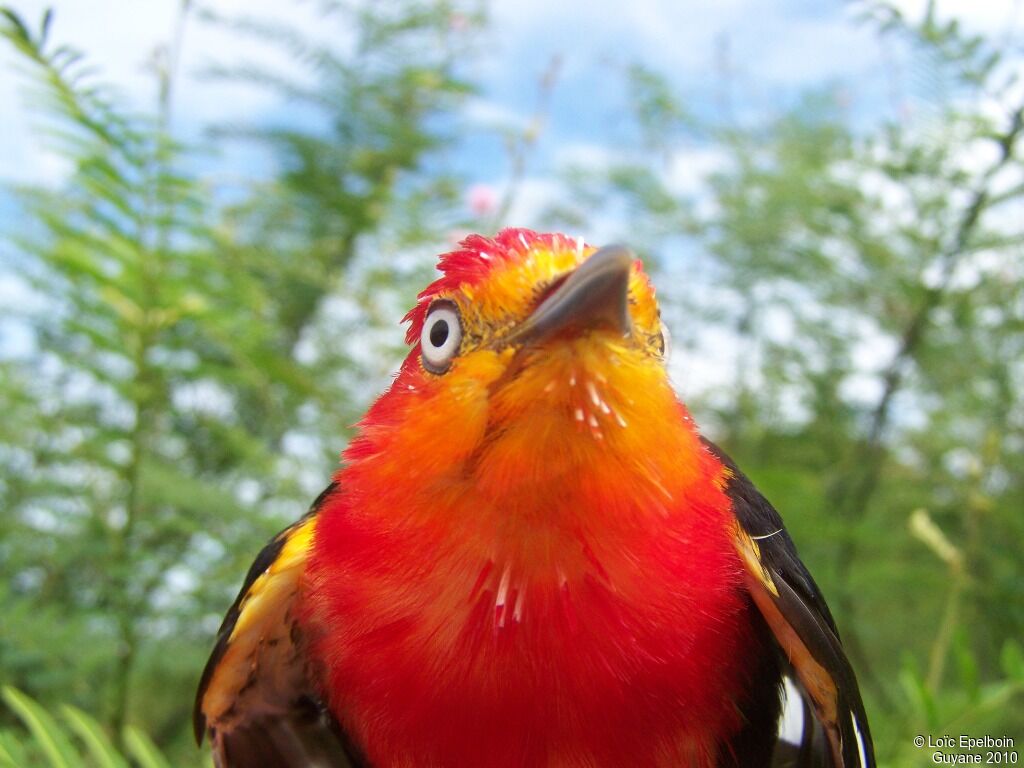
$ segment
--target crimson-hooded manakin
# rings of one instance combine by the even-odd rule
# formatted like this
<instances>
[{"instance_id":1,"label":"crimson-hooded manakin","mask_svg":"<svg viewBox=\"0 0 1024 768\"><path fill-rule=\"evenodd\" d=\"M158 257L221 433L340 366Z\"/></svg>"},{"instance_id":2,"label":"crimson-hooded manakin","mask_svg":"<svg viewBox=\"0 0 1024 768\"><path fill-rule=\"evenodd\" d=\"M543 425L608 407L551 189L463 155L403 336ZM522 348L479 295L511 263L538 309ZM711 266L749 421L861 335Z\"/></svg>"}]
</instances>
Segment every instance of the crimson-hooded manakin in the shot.
<instances>
[{"instance_id":1,"label":"crimson-hooded manakin","mask_svg":"<svg viewBox=\"0 0 1024 768\"><path fill-rule=\"evenodd\" d=\"M556 768L824 766L869 768L875 761L859 687L826 604L774 508L721 450L702 436L670 384L665 362L665 336L653 287L633 253L620 245L597 249L561 235L508 228L492 239L472 235L440 259L441 277L424 290L407 318L409 352L392 384L365 414L333 480L305 516L273 539L257 558L224 621L196 696L195 735L209 733L218 766L361 766L377 768ZM791 745L778 739L783 682L803 714L803 737Z\"/></svg>"}]
</instances>

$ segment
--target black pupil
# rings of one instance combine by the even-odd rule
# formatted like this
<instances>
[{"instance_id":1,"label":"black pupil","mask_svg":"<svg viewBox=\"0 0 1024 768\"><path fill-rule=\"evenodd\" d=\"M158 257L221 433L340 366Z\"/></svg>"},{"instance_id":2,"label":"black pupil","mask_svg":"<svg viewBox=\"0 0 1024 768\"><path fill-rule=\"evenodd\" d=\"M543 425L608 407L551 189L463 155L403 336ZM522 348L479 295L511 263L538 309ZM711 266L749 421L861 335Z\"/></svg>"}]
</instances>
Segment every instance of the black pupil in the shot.
<instances>
[{"instance_id":1,"label":"black pupil","mask_svg":"<svg viewBox=\"0 0 1024 768\"><path fill-rule=\"evenodd\" d=\"M436 347L441 347L448 338L449 332L449 326L447 320L440 319L432 325L429 336L431 344Z\"/></svg>"}]
</instances>

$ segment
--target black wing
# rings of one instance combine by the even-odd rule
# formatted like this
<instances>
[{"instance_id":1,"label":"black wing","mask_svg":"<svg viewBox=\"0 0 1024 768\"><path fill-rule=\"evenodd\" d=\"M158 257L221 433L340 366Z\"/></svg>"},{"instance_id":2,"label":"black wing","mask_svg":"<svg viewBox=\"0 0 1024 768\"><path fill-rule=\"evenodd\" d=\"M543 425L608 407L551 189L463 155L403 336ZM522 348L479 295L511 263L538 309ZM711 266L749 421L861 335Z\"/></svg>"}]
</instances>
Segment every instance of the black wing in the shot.
<instances>
[{"instance_id":1,"label":"black wing","mask_svg":"<svg viewBox=\"0 0 1024 768\"><path fill-rule=\"evenodd\" d=\"M703 440L706 446L730 471L725 489L732 502L737 521L737 547L747 567L747 584L752 597L788 661L799 690L807 703L816 722L804 727L806 751L819 754L818 765L828 768L874 768L875 761L868 723L856 678L842 646L832 615L819 589L803 564L779 514L724 452L709 440ZM829 749L811 748L818 727L825 732Z\"/></svg>"},{"instance_id":2,"label":"black wing","mask_svg":"<svg viewBox=\"0 0 1024 768\"><path fill-rule=\"evenodd\" d=\"M192 721L198 743L208 731L217 768L254 768L261 765L282 768L360 768L365 765L321 699L314 682L317 678L306 650L306 643L292 610L312 540L317 510L336 487L332 482L302 519L280 533L259 553L218 632L215 647L200 679Z\"/></svg>"}]
</instances>

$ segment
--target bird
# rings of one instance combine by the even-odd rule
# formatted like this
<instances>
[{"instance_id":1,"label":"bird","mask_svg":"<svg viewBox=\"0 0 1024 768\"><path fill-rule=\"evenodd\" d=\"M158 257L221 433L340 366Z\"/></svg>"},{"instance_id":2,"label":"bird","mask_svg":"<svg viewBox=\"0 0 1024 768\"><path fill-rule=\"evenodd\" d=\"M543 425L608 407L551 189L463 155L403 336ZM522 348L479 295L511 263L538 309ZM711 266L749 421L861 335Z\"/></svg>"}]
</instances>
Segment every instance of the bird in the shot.
<instances>
[{"instance_id":1,"label":"bird","mask_svg":"<svg viewBox=\"0 0 1024 768\"><path fill-rule=\"evenodd\" d=\"M333 766L352 768L533 768L821 766L825 768L872 768L875 758L863 699L830 610L775 509L722 450L702 435L668 378L667 336L651 279L628 246L592 246L580 238L508 227L492 237L471 234L438 260L439 273L406 316L408 353L387 390L367 409L331 481L303 517L272 539L256 558L224 620L198 686L193 722L198 743L208 735L218 768ZM783 706L798 713L801 733L788 741L779 735Z\"/></svg>"}]
</instances>

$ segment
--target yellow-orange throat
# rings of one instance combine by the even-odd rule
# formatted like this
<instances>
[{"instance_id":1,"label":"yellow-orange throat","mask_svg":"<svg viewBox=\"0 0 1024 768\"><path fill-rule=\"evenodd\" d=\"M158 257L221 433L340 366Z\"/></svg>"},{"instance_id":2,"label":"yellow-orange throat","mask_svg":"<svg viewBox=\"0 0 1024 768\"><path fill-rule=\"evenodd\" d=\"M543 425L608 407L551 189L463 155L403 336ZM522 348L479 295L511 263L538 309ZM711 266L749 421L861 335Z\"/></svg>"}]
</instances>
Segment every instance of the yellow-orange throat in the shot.
<instances>
[{"instance_id":1,"label":"yellow-orange throat","mask_svg":"<svg viewBox=\"0 0 1024 768\"><path fill-rule=\"evenodd\" d=\"M423 367L422 349L414 346L390 392L367 414L360 436L348 453L347 484L366 479L394 525L436 524L478 556L509 563L520 573L573 569L565 544L587 528L599 528L610 542L619 528L634 525L638 516L664 516L696 478L702 451L686 414L670 385L664 363L662 329L654 292L638 261L629 264L626 287L629 328L573 327L538 342L504 343L595 249L576 241L515 230L503 232L496 241L474 240L441 262L446 275L422 294L411 318L410 340L419 340L432 306L451 303L461 319L461 347L446 371L437 375Z\"/></svg>"}]
</instances>

